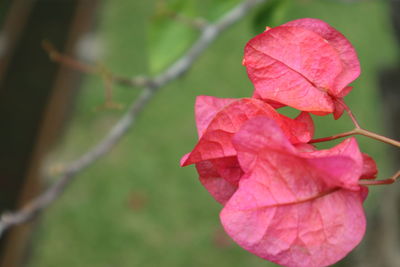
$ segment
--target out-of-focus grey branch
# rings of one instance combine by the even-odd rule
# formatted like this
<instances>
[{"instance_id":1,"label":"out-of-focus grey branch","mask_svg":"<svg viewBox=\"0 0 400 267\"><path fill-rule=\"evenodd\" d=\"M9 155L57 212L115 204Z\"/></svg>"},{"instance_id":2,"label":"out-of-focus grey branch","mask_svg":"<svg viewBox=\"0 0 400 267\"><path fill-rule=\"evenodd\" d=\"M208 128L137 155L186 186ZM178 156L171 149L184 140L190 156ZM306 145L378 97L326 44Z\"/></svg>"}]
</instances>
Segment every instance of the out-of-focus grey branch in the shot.
<instances>
[{"instance_id":1,"label":"out-of-focus grey branch","mask_svg":"<svg viewBox=\"0 0 400 267\"><path fill-rule=\"evenodd\" d=\"M180 77L192 66L195 61L208 46L224 31L244 16L255 6L268 0L247 0L236 6L215 23L205 26L202 30L199 38L188 51L184 55L168 68L149 82L135 101L134 101L125 114L111 129L107 135L97 144L63 170L58 180L39 196L29 202L18 211L3 214L0 219L0 237L4 231L12 226L20 224L28 221L58 199L65 189L77 174L92 164L101 157L107 154L135 123L137 117L159 89L163 87L170 82Z\"/></svg>"}]
</instances>

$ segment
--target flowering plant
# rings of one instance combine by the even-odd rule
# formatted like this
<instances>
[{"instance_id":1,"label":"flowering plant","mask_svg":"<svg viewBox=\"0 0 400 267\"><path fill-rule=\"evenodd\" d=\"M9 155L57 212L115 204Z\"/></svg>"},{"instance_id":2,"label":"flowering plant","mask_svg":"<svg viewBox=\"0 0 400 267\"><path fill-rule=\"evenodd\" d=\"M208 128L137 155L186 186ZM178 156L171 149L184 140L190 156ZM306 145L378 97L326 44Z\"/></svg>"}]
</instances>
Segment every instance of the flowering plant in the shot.
<instances>
[{"instance_id":1,"label":"flowering plant","mask_svg":"<svg viewBox=\"0 0 400 267\"><path fill-rule=\"evenodd\" d=\"M390 179L376 180L377 169L374 160L369 156L360 152L356 139L352 137L329 149L318 150L311 144L357 134L361 134L400 147L400 142L376 134L362 128L342 98L353 89L347 85L359 76L360 68L356 53L349 41L339 32L323 21L315 19L299 19L266 31L252 39L246 44L243 63L255 88L252 98L234 99L224 99L201 95L196 99L195 111L199 140L193 150L182 158L181 166L195 164L202 183L214 198L224 206L220 214L221 222L229 236L245 249L263 258L285 266L325 266L335 263L349 253L362 239L367 224L362 204L368 194L367 185L386 184L392 183L399 177L399 172ZM310 113L317 115L333 114L335 119L339 118L346 110L356 127L352 131L325 138L313 139L314 127ZM294 119L281 115L277 109L283 106L290 106L302 112Z\"/></svg>"}]
</instances>

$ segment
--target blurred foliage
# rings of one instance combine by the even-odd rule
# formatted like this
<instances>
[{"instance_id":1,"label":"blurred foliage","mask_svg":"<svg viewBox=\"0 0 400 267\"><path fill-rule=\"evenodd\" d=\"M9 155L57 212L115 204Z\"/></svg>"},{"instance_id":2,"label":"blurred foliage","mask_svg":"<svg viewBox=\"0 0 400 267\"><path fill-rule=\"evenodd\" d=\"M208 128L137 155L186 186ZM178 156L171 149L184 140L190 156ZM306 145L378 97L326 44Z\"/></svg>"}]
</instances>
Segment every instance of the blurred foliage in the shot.
<instances>
[{"instance_id":1,"label":"blurred foliage","mask_svg":"<svg viewBox=\"0 0 400 267\"><path fill-rule=\"evenodd\" d=\"M219 17L240 1L236 0L212 1L180 0L156 0L154 11L150 19L149 42L149 52L150 69L153 74L160 72L182 55L198 36L195 23L200 19L206 22L211 22Z\"/></svg>"},{"instance_id":2,"label":"blurred foliage","mask_svg":"<svg viewBox=\"0 0 400 267\"><path fill-rule=\"evenodd\" d=\"M362 1L352 2L299 0L282 7L277 3L265 6L251 14L220 37L195 64L186 76L162 89L139 118L135 128L104 158L83 172L59 200L44 215L33 243L34 249L29 266L35 267L68 266L84 267L127 266L274 266L243 250L226 237L219 223L218 213L221 208L198 182L194 167L179 168L179 160L181 156L191 150L197 139L193 116L193 106L196 95L212 95L220 97L245 97L251 95L252 88L241 62L244 45L254 34L255 25L263 31L267 23L273 26L302 17L313 17L323 19L344 33L355 46L359 54L363 71L361 77L353 84L355 88L347 98L348 103L364 126L372 130L383 133L376 73L379 68L394 61L396 46L390 34L386 3L382 1ZM134 76L138 74L159 72L180 55L190 44L198 34L197 30L157 13L157 2L145 1L105 1L99 20L98 33L107 53L100 60L114 72ZM49 158L49 166L71 160L97 142L117 120L123 111L94 111L103 101L103 86L100 78L91 76L86 79L76 104L74 118L65 137L58 148ZM168 8L193 18L203 17L212 22L239 1L205 0L165 1ZM317 136L325 136L349 129L350 121L345 117L335 122L330 118L315 117L318 131ZM387 169L386 146L364 138L359 138L362 149L376 158L381 170ZM139 90L115 87L115 100L127 106L135 97ZM373 193L369 205L369 212L373 212L375 197ZM269 18L264 22L261 18L264 11ZM382 171L380 177L389 176L387 171ZM273 12L284 12L281 18ZM379 192L376 187L371 192Z\"/></svg>"},{"instance_id":3,"label":"blurred foliage","mask_svg":"<svg viewBox=\"0 0 400 267\"><path fill-rule=\"evenodd\" d=\"M261 6L258 9L253 19L253 28L255 33L257 34L265 30L266 26L273 27L278 26L285 17L291 4L293 4L293 1L287 0L271 0L266 2Z\"/></svg>"},{"instance_id":4,"label":"blurred foliage","mask_svg":"<svg viewBox=\"0 0 400 267\"><path fill-rule=\"evenodd\" d=\"M151 72L153 73L157 73L163 70L184 52L195 39L196 33L190 25L181 22L176 19L176 15L185 16L185 18L191 19L195 9L193 7L193 1L175 1L170 6L164 1L158 1L156 7L155 12L151 19L149 35L149 57Z\"/></svg>"}]
</instances>

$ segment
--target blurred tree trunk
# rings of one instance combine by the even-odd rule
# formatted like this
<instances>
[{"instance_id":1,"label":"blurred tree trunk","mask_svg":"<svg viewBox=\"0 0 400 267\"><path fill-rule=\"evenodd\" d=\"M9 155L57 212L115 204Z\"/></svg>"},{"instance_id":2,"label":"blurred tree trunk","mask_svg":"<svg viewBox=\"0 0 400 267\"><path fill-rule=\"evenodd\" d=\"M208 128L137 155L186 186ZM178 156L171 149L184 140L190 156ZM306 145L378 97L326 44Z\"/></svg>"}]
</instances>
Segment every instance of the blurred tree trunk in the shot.
<instances>
[{"instance_id":1,"label":"blurred tree trunk","mask_svg":"<svg viewBox=\"0 0 400 267\"><path fill-rule=\"evenodd\" d=\"M93 20L94 13L98 0L8 0L0 2L0 10L6 13L0 15L0 24L2 20L0 63L0 141L0 212L16 209L36 195L41 188L40 167L45 154L56 139L62 128L73 100L80 78L78 73L50 61L49 57L41 47L42 41L46 39L63 52L73 55L77 43L88 30ZM0 241L0 267L21 266L26 255L32 224L26 224L11 229Z\"/></svg>"}]
</instances>

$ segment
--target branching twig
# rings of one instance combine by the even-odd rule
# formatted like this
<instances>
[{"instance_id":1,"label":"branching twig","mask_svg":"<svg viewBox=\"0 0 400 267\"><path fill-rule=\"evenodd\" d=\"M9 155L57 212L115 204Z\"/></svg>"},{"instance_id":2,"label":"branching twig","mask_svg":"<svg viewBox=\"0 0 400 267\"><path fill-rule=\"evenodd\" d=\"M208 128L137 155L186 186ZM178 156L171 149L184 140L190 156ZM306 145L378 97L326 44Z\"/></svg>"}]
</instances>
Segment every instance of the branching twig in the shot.
<instances>
[{"instance_id":1,"label":"branching twig","mask_svg":"<svg viewBox=\"0 0 400 267\"><path fill-rule=\"evenodd\" d=\"M86 74L99 74L102 76L106 75L111 82L119 84L124 86L135 87L143 87L152 85L152 79L142 76L132 77L134 78L120 76L115 74L103 66L99 65L82 62L68 55L62 53L57 50L52 43L45 39L42 43L42 48L46 51L50 59L63 65Z\"/></svg>"},{"instance_id":2,"label":"branching twig","mask_svg":"<svg viewBox=\"0 0 400 267\"><path fill-rule=\"evenodd\" d=\"M202 30L209 25L209 23L205 18L199 17L195 18L189 17L181 13L177 12L172 9L169 8L165 0L158 0L156 3L156 14L159 16L166 16L178 22L182 23L191 27L197 30Z\"/></svg>"},{"instance_id":3,"label":"branching twig","mask_svg":"<svg viewBox=\"0 0 400 267\"><path fill-rule=\"evenodd\" d=\"M179 13L177 13L173 11L168 11L168 10L164 12L173 19L177 21L177 22L181 22L192 27L193 28L198 30L202 30L206 27L208 26L208 22L205 19L201 18L191 18Z\"/></svg>"},{"instance_id":4,"label":"branching twig","mask_svg":"<svg viewBox=\"0 0 400 267\"><path fill-rule=\"evenodd\" d=\"M188 52L162 73L158 76L151 80L154 81L147 86L129 108L124 116L116 123L105 137L96 145L64 169L58 180L40 195L15 212L3 214L0 219L0 237L4 231L12 226L26 222L42 211L56 200L62 193L68 185L78 173L95 162L99 158L107 154L126 133L133 125L138 115L161 87L183 75L192 65L199 56L218 36L218 35L240 19L245 15L256 5L267 0L248 0L243 2L231 10L215 23L208 25L203 29L199 38L188 51Z\"/></svg>"}]
</instances>

